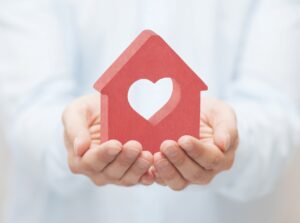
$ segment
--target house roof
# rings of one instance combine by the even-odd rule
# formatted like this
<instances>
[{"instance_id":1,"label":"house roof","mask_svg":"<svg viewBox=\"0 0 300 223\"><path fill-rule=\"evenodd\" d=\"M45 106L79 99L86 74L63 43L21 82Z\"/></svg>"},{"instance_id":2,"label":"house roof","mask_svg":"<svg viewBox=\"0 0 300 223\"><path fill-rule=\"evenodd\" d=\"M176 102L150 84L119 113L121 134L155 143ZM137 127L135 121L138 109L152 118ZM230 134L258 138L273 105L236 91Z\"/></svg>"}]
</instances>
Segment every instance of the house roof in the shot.
<instances>
[{"instance_id":1,"label":"house roof","mask_svg":"<svg viewBox=\"0 0 300 223\"><path fill-rule=\"evenodd\" d=\"M155 41L159 40L159 44L162 44L168 48L168 50L172 51L174 56L175 54L185 66L191 71L187 73L187 78L191 79L193 85L197 86L198 90L207 90L207 86L188 66L171 48L161 37L154 32L150 30L144 30L129 46L116 60L100 77L93 86L101 93L105 87L106 89L110 83L122 69L126 64L130 62L133 56L141 50L146 43L150 43L147 41Z\"/></svg>"}]
</instances>

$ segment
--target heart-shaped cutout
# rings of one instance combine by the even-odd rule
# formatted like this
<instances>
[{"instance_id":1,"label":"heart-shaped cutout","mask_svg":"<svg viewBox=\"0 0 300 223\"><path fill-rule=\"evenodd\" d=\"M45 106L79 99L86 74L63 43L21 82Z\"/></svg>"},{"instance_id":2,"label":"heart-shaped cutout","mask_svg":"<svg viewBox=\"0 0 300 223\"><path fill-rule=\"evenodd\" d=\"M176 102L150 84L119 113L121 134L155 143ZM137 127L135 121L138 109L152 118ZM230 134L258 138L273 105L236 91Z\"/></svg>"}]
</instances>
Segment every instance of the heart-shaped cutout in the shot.
<instances>
[{"instance_id":1,"label":"heart-shaped cutout","mask_svg":"<svg viewBox=\"0 0 300 223\"><path fill-rule=\"evenodd\" d=\"M154 83L147 79L142 79L138 80L131 85L128 92L128 101L131 107L139 114L143 117L148 120L153 116L168 102L171 97L173 89L173 83L171 78L163 78L158 80L158 81Z\"/></svg>"}]
</instances>

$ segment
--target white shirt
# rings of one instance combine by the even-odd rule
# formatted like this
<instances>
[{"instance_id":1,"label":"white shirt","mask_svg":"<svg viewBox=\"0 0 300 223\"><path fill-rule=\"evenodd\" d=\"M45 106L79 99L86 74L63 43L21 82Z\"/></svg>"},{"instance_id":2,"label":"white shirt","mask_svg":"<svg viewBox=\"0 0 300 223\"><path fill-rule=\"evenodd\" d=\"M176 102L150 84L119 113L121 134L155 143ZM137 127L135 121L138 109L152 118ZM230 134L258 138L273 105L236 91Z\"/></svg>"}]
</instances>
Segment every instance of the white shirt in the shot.
<instances>
[{"instance_id":1,"label":"white shirt","mask_svg":"<svg viewBox=\"0 0 300 223\"><path fill-rule=\"evenodd\" d=\"M300 55L300 1L296 0L240 0L182 1L166 0L162 1L148 0L111 0L107 1L93 0L78 1L56 0L1 0L0 8L0 91L8 121L6 127L12 151L13 165L10 200L7 206L7 223L73 222L137 223L190 222L228 223L299 222L299 215L289 216L291 208L284 208L285 200L277 183L283 179L283 172L299 147L300 99L299 87ZM180 193L157 185L127 188L115 186L96 187L85 177L71 174L67 165L60 117L65 105L77 96L94 91L91 86L101 74L143 29L152 29L163 37L173 48L209 86L208 94L226 101L232 105L237 114L239 131L241 140L232 169L217 176L209 186L191 186Z\"/></svg>"}]
</instances>

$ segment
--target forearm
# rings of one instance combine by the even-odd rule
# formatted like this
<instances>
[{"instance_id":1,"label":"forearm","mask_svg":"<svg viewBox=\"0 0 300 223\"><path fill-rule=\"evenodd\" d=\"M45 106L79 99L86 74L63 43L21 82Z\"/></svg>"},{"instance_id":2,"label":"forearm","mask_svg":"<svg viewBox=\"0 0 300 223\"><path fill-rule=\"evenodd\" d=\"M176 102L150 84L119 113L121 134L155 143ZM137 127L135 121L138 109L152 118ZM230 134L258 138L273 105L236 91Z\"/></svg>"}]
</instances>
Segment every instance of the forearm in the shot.
<instances>
[{"instance_id":1,"label":"forearm","mask_svg":"<svg viewBox=\"0 0 300 223\"><path fill-rule=\"evenodd\" d=\"M293 155L295 150L299 147L300 123L300 114L295 103L287 97L285 97L276 90L267 89L269 85L265 85L248 80L246 82L256 86L256 91L249 89L248 93L245 85L239 82L239 88L242 92L236 89L234 94L241 97L232 96L228 101L234 109L237 115L240 138L240 143L236 153L235 163L230 171L221 174L217 176L212 186L219 192L226 196L241 200L253 199L263 195L272 191L287 163ZM266 91L270 94L261 94L261 91Z\"/></svg>"},{"instance_id":2,"label":"forearm","mask_svg":"<svg viewBox=\"0 0 300 223\"><path fill-rule=\"evenodd\" d=\"M262 0L260 6L254 14L242 47L239 62L236 66L236 77L224 89L224 99L231 104L237 115L240 138L240 144L237 150L235 161L233 168L217 177L214 186L225 195L241 200L252 199L272 191L287 163L293 155L295 150L299 149L300 121L299 75L300 67L299 61L300 53L300 29L299 25L300 17L300 4L295 1L274 1Z\"/></svg>"},{"instance_id":3,"label":"forearm","mask_svg":"<svg viewBox=\"0 0 300 223\"><path fill-rule=\"evenodd\" d=\"M65 105L75 97L80 88L77 84L74 75L74 56L75 48L72 44L73 28L67 19L67 9L63 7L63 2L46 0L42 1L37 0L19 1L12 0L1 3L0 12L0 28L1 32L0 39L0 70L1 92L3 96L3 111L5 115L5 129L9 137L9 143L13 153L13 159L16 160L15 164L23 167L30 172L32 179L38 171L39 176L53 186L65 185L62 189L75 184L72 180L68 181L71 177L66 167L67 163L64 145L61 140L63 136L61 122L61 114ZM59 10L65 13L65 17L60 17ZM68 24L68 29L64 26ZM67 29L70 33L65 32Z\"/></svg>"},{"instance_id":4,"label":"forearm","mask_svg":"<svg viewBox=\"0 0 300 223\"><path fill-rule=\"evenodd\" d=\"M27 170L31 171L32 175L38 174L46 184L58 192L61 192L65 195L70 194L82 186L83 177L72 175L67 164L67 156L65 147L63 141L63 128L61 122L61 115L65 105L75 97L71 94L74 84L61 81L62 83L50 85L44 91L37 95L27 95L30 105L23 101L22 105L18 106L14 113L10 115L10 120L14 120L9 125L8 129L9 139L9 143L12 150L13 156L16 161L17 165L25 165ZM52 92L47 94L46 92Z\"/></svg>"}]
</instances>

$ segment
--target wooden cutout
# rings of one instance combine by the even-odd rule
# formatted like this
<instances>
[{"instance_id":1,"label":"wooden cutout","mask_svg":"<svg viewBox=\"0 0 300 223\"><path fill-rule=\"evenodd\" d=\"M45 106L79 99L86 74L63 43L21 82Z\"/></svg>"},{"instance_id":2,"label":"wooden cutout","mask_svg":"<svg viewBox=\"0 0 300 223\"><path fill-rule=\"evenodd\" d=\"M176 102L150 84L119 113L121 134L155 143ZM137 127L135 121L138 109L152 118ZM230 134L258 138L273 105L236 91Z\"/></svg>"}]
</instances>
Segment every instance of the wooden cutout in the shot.
<instances>
[{"instance_id":1,"label":"wooden cutout","mask_svg":"<svg viewBox=\"0 0 300 223\"><path fill-rule=\"evenodd\" d=\"M160 146L163 141L169 139L175 140L184 135L189 135L200 138L200 94L202 90L207 90L207 86L185 63L170 47L162 38L152 31L145 29L108 69L104 73L93 86L101 93L101 141L104 142L111 139L116 139L123 143L132 140L138 140L142 145L144 150L148 150L153 153L159 151ZM165 105L148 120L144 118L134 110L129 104L127 96L130 86L136 81L140 79L148 79L154 83L160 79L167 77L171 78L173 83L173 89L171 97Z\"/></svg>"}]
</instances>

